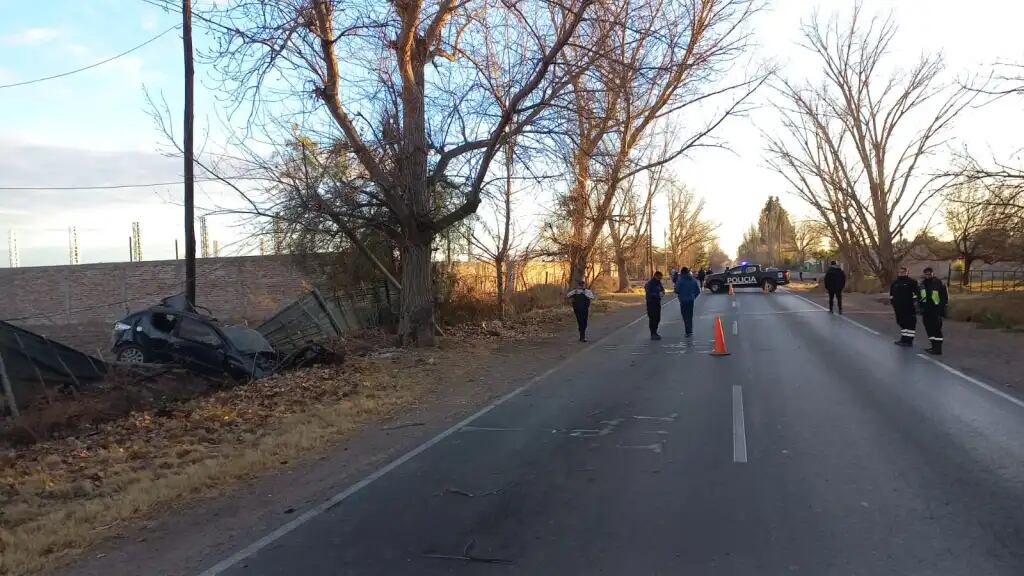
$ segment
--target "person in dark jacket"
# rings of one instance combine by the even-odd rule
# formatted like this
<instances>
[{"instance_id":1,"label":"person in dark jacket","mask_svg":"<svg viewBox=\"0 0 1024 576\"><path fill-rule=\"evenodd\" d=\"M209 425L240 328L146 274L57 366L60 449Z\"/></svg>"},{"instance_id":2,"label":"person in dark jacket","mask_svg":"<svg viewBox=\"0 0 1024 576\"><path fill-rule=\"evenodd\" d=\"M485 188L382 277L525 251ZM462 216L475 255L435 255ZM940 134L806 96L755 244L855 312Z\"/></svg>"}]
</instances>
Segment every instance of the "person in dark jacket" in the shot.
<instances>
[{"instance_id":1,"label":"person in dark jacket","mask_svg":"<svg viewBox=\"0 0 1024 576\"><path fill-rule=\"evenodd\" d=\"M894 311L896 320L901 330L900 339L895 342L896 345L908 347L912 346L916 331L916 303L919 298L919 286L915 279L909 278L907 267L900 267L898 276L890 288L890 301Z\"/></svg>"},{"instance_id":2,"label":"person in dark jacket","mask_svg":"<svg viewBox=\"0 0 1024 576\"><path fill-rule=\"evenodd\" d=\"M578 324L580 342L587 342L586 333L588 323L589 309L591 302L595 297L594 293L586 287L585 281L579 280L576 288L568 292L567 297L570 301Z\"/></svg>"},{"instance_id":3,"label":"person in dark jacket","mask_svg":"<svg viewBox=\"0 0 1024 576\"><path fill-rule=\"evenodd\" d=\"M924 351L937 356L942 354L943 341L942 326L948 302L948 294L945 286L940 279L934 277L932 267L924 268L924 277L920 285L919 289L922 318L931 347Z\"/></svg>"},{"instance_id":4,"label":"person in dark jacket","mask_svg":"<svg viewBox=\"0 0 1024 576\"><path fill-rule=\"evenodd\" d=\"M705 279L706 277L706 273L705 269L701 268L698 272L697 277L698 282L700 287L703 288Z\"/></svg>"},{"instance_id":5,"label":"person in dark jacket","mask_svg":"<svg viewBox=\"0 0 1024 576\"><path fill-rule=\"evenodd\" d=\"M844 272L837 263L836 261L832 261L828 270L825 275L824 283L829 296L829 309L830 313L834 313L834 305L837 300L838 303L838 309L840 316L842 313L842 292L845 287L846 280L846 276Z\"/></svg>"},{"instance_id":6,"label":"person in dark jacket","mask_svg":"<svg viewBox=\"0 0 1024 576\"><path fill-rule=\"evenodd\" d=\"M645 292L645 298L651 338L653 340L662 340L658 332L661 316L661 302L662 296L666 293L662 281L663 274L657 270L652 277L644 286Z\"/></svg>"},{"instance_id":7,"label":"person in dark jacket","mask_svg":"<svg viewBox=\"0 0 1024 576\"><path fill-rule=\"evenodd\" d=\"M674 291L677 295L680 303L680 308L685 327L685 333L686 337L692 337L693 329L693 313L695 300L701 295L701 289L697 281L692 275L687 267L683 267L680 272L678 279L674 286Z\"/></svg>"},{"instance_id":8,"label":"person in dark jacket","mask_svg":"<svg viewBox=\"0 0 1024 576\"><path fill-rule=\"evenodd\" d=\"M670 277L673 284L673 286L678 279L679 273L676 267L674 266L673 266L670 271Z\"/></svg>"}]
</instances>

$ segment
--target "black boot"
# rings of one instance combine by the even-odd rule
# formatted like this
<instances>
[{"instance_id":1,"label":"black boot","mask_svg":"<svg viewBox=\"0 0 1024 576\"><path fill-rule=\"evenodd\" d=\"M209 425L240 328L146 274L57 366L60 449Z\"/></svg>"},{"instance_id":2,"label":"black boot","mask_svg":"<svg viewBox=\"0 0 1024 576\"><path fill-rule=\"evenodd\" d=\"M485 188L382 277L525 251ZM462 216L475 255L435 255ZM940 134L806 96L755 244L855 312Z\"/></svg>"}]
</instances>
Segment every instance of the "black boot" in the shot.
<instances>
[{"instance_id":1,"label":"black boot","mask_svg":"<svg viewBox=\"0 0 1024 576\"><path fill-rule=\"evenodd\" d=\"M934 355L942 355L942 340L931 340L931 348L925 350L925 352Z\"/></svg>"},{"instance_id":2,"label":"black boot","mask_svg":"<svg viewBox=\"0 0 1024 576\"><path fill-rule=\"evenodd\" d=\"M653 333L651 336L651 340L660 340L662 339L660 335L656 333Z\"/></svg>"}]
</instances>

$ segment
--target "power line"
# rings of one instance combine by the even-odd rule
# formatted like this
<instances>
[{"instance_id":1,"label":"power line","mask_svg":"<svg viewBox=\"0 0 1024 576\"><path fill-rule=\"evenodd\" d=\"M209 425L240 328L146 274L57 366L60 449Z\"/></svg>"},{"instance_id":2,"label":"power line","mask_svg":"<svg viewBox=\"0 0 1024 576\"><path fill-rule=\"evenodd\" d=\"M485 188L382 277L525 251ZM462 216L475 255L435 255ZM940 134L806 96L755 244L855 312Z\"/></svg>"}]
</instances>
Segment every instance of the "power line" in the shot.
<instances>
[{"instance_id":1,"label":"power line","mask_svg":"<svg viewBox=\"0 0 1024 576\"><path fill-rule=\"evenodd\" d=\"M167 34L173 30L179 28L180 24L171 27L154 37L130 49L101 61L91 64L87 66L51 76L43 77L4 85L0 85L0 89L17 87L41 82L60 78L68 76L100 66L127 55L137 50L142 48Z\"/></svg>"},{"instance_id":2,"label":"power line","mask_svg":"<svg viewBox=\"0 0 1024 576\"><path fill-rule=\"evenodd\" d=\"M155 187L177 185L183 185L184 181L171 181L169 182L141 183L135 184L100 185L84 186L0 186L0 191L63 191L86 190L105 190L135 188ZM254 180L258 178L242 177L212 177L208 178L196 178L196 182L212 182L224 180Z\"/></svg>"}]
</instances>

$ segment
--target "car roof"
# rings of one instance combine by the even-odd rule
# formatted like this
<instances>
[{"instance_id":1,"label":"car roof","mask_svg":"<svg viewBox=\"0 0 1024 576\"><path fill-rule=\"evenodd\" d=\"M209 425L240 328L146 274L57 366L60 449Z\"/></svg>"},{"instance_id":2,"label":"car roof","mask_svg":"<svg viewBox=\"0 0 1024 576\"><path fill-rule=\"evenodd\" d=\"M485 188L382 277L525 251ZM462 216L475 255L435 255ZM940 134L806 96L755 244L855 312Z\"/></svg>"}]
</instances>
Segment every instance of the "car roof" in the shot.
<instances>
[{"instance_id":1,"label":"car roof","mask_svg":"<svg viewBox=\"0 0 1024 576\"><path fill-rule=\"evenodd\" d=\"M158 305L131 314L125 318L131 318L146 314L167 314L185 317L213 324L218 324L217 319L195 312L187 311Z\"/></svg>"}]
</instances>

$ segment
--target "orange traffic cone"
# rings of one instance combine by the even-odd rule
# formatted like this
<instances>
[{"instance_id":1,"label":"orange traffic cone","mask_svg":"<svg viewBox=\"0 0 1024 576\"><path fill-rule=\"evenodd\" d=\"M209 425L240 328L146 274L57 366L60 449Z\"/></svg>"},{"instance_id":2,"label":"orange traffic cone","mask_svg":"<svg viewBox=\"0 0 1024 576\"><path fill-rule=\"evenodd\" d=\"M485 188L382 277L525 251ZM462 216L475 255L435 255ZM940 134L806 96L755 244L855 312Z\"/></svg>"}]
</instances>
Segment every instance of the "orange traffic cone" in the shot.
<instances>
[{"instance_id":1,"label":"orange traffic cone","mask_svg":"<svg viewBox=\"0 0 1024 576\"><path fill-rule=\"evenodd\" d=\"M730 284L728 288L728 294L730 295L734 295L734 289L732 284Z\"/></svg>"},{"instance_id":2,"label":"orange traffic cone","mask_svg":"<svg viewBox=\"0 0 1024 576\"><path fill-rule=\"evenodd\" d=\"M717 356L722 356L731 354L727 352L722 324L720 316L716 316L715 323L715 331L714 348L710 355Z\"/></svg>"}]
</instances>

